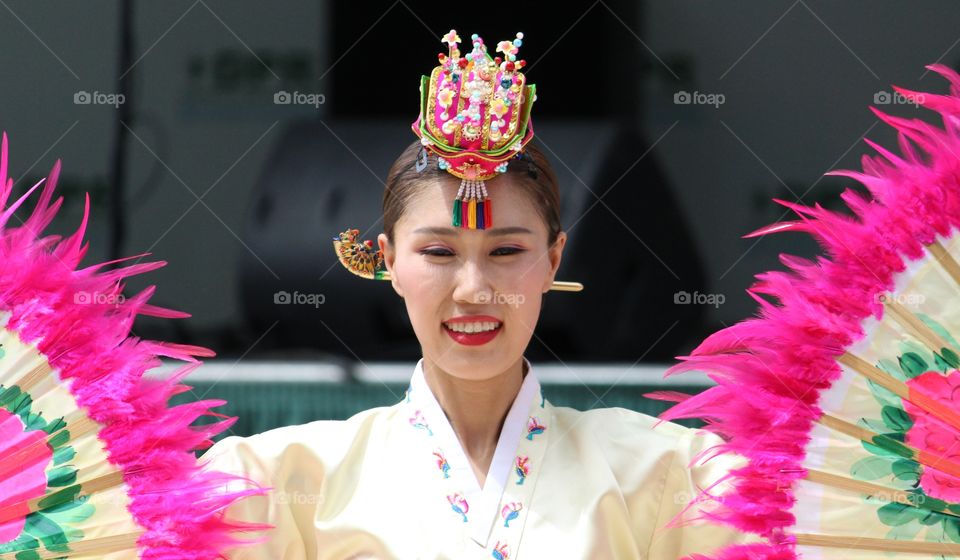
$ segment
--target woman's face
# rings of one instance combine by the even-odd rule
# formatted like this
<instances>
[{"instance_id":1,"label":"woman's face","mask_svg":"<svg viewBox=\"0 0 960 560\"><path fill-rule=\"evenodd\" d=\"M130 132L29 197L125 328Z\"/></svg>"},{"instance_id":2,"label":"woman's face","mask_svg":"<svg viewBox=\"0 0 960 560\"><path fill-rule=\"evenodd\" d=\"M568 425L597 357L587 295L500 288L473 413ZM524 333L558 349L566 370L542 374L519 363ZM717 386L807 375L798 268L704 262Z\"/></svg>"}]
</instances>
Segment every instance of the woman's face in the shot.
<instances>
[{"instance_id":1,"label":"woman's face","mask_svg":"<svg viewBox=\"0 0 960 560\"><path fill-rule=\"evenodd\" d=\"M547 248L547 227L524 191L510 176L501 175L485 184L493 204L493 228L481 230L456 228L451 225L452 205L461 181L452 177L421 185L395 226L393 245L383 233L377 237L396 292L404 298L408 313L425 358L448 374L465 379L480 380L501 374L519 362L532 336L539 316L542 294L549 290L560 262L567 235L561 231L553 247ZM494 330L480 333L456 333L453 329L489 329L491 322Z\"/></svg>"}]
</instances>

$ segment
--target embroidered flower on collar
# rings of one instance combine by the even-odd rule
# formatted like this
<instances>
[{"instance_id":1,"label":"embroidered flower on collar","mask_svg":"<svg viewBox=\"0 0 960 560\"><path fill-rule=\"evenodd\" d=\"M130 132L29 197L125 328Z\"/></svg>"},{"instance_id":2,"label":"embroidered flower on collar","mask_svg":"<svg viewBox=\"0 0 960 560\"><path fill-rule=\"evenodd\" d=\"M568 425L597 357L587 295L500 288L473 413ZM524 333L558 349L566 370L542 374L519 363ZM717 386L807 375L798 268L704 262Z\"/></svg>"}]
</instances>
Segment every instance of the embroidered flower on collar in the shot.
<instances>
[{"instance_id":1,"label":"embroidered flower on collar","mask_svg":"<svg viewBox=\"0 0 960 560\"><path fill-rule=\"evenodd\" d=\"M527 439L532 441L534 435L542 434L546 430L546 426L541 425L537 417L530 417L528 423L528 432Z\"/></svg>"},{"instance_id":2,"label":"embroidered flower on collar","mask_svg":"<svg viewBox=\"0 0 960 560\"><path fill-rule=\"evenodd\" d=\"M498 560L505 560L509 559L508 544L506 543L501 544L498 540L492 552L492 557Z\"/></svg>"},{"instance_id":3,"label":"embroidered flower on collar","mask_svg":"<svg viewBox=\"0 0 960 560\"><path fill-rule=\"evenodd\" d=\"M433 452L433 455L437 457L437 464L439 469L443 472L444 478L448 478L451 476L449 474L450 466L441 449Z\"/></svg>"},{"instance_id":4,"label":"embroidered flower on collar","mask_svg":"<svg viewBox=\"0 0 960 560\"><path fill-rule=\"evenodd\" d=\"M529 457L525 456L517 456L515 464L515 471L519 478L517 482L518 485L522 485L524 482L526 477L529 473Z\"/></svg>"},{"instance_id":5,"label":"embroidered flower on collar","mask_svg":"<svg viewBox=\"0 0 960 560\"><path fill-rule=\"evenodd\" d=\"M428 434L432 437L433 433L426 421L420 410L417 410L414 416L410 418L410 423L414 428L423 429L427 430Z\"/></svg>"},{"instance_id":6,"label":"embroidered flower on collar","mask_svg":"<svg viewBox=\"0 0 960 560\"><path fill-rule=\"evenodd\" d=\"M465 523L468 521L466 513L469 511L469 505L466 499L459 493L455 493L455 494L447 496L448 501L454 511L462 516Z\"/></svg>"},{"instance_id":7,"label":"embroidered flower on collar","mask_svg":"<svg viewBox=\"0 0 960 560\"><path fill-rule=\"evenodd\" d=\"M504 527L509 527L509 522L515 519L519 516L519 512L522 508L522 504L518 502L512 502L507 504L503 507L501 511L501 516L505 519Z\"/></svg>"}]
</instances>

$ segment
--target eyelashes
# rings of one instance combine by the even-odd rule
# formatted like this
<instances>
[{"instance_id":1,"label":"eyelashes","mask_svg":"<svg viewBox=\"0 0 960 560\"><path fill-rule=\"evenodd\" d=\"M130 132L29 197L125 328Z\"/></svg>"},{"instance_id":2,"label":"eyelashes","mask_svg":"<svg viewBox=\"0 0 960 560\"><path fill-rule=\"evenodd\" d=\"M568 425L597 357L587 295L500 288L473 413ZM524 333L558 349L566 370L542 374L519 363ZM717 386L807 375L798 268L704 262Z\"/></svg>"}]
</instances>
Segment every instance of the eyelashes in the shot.
<instances>
[{"instance_id":1,"label":"eyelashes","mask_svg":"<svg viewBox=\"0 0 960 560\"><path fill-rule=\"evenodd\" d=\"M524 249L513 247L500 247L491 252L491 256L507 256L521 253L525 251ZM445 249L434 249L425 249L418 251L422 255L441 257L446 257L453 256L455 254Z\"/></svg>"}]
</instances>

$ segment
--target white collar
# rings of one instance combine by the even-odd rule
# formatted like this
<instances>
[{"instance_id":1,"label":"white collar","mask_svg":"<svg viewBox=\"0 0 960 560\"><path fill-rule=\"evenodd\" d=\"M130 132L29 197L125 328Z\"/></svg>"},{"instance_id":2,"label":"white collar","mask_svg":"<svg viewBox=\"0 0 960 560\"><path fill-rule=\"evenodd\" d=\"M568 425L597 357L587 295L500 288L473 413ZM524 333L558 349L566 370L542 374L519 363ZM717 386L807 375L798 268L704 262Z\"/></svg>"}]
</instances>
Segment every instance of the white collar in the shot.
<instances>
[{"instance_id":1,"label":"white collar","mask_svg":"<svg viewBox=\"0 0 960 560\"><path fill-rule=\"evenodd\" d=\"M435 396L426 382L423 371L423 358L418 361L410 383L409 398L414 407L420 408L431 421L430 427L448 453L452 474L467 484L467 499L471 503L480 505L479 515L471 517L471 536L479 543L485 543L512 468L519 443L526 432L533 399L537 396L537 405L543 401L541 386L529 361L523 357L527 373L505 419L494 455L485 478L484 485L481 489L459 440Z\"/></svg>"}]
</instances>

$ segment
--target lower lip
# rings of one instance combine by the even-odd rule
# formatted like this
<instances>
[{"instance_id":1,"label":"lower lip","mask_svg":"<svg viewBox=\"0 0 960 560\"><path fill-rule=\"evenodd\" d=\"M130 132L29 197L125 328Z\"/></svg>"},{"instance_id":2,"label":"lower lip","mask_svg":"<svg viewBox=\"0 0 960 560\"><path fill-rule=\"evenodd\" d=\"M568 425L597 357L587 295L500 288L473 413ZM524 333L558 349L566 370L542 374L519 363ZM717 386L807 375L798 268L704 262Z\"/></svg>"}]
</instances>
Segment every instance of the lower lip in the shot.
<instances>
[{"instance_id":1,"label":"lower lip","mask_svg":"<svg viewBox=\"0 0 960 560\"><path fill-rule=\"evenodd\" d=\"M441 328L455 341L461 344L469 346L482 345L488 343L496 337L504 326L502 325L495 330L476 333L455 332L442 325Z\"/></svg>"}]
</instances>

